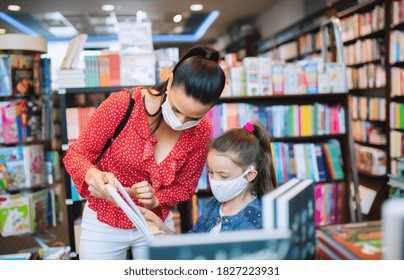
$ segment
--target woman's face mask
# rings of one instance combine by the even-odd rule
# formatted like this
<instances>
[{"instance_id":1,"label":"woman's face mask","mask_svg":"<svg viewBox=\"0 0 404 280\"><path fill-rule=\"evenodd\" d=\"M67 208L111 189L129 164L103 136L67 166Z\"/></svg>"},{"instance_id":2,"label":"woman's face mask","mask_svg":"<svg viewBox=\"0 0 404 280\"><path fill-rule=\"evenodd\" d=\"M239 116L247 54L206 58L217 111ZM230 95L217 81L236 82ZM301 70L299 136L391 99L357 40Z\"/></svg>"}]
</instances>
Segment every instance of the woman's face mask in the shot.
<instances>
[{"instance_id":1,"label":"woman's face mask","mask_svg":"<svg viewBox=\"0 0 404 280\"><path fill-rule=\"evenodd\" d=\"M238 177L234 179L230 180L220 180L212 179L209 175L209 181L212 192L216 199L220 202L225 202L231 200L241 194L247 187L249 182L243 177L255 168L251 165L244 173Z\"/></svg>"},{"instance_id":2,"label":"woman's face mask","mask_svg":"<svg viewBox=\"0 0 404 280\"><path fill-rule=\"evenodd\" d=\"M178 131L185 130L192 127L197 125L201 120L202 118L198 120L192 121L187 121L183 123L181 123L181 122L173 111L169 103L167 98L165 102L162 105L162 111L163 117L166 123L174 130Z\"/></svg>"}]
</instances>

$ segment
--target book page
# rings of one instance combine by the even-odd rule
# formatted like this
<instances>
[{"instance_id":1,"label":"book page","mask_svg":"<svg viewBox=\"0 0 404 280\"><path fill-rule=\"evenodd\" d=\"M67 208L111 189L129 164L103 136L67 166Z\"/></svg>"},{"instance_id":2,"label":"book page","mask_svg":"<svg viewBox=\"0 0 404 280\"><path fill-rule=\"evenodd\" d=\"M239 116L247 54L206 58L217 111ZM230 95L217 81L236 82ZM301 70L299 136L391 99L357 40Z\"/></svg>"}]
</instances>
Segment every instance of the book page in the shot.
<instances>
[{"instance_id":1,"label":"book page","mask_svg":"<svg viewBox=\"0 0 404 280\"><path fill-rule=\"evenodd\" d=\"M116 185L120 193L124 196L125 200L124 200L112 186L108 184L106 186L108 193L112 196L115 201L121 208L136 227L144 236L146 239L150 240L154 239L152 232L147 223L143 215L135 204L132 200L129 195L123 187L121 183L116 179L115 180Z\"/></svg>"}]
</instances>

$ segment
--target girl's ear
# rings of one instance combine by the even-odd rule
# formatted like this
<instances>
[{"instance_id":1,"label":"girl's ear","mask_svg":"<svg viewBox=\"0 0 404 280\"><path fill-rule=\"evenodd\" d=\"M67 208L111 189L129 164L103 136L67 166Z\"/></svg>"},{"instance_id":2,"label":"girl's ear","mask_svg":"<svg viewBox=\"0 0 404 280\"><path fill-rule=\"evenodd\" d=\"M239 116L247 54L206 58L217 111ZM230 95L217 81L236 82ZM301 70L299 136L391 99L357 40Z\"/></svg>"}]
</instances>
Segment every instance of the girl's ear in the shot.
<instances>
[{"instance_id":1,"label":"girl's ear","mask_svg":"<svg viewBox=\"0 0 404 280\"><path fill-rule=\"evenodd\" d=\"M258 171L254 169L251 170L245 175L245 179L249 182L253 181L256 177L258 175Z\"/></svg>"}]
</instances>

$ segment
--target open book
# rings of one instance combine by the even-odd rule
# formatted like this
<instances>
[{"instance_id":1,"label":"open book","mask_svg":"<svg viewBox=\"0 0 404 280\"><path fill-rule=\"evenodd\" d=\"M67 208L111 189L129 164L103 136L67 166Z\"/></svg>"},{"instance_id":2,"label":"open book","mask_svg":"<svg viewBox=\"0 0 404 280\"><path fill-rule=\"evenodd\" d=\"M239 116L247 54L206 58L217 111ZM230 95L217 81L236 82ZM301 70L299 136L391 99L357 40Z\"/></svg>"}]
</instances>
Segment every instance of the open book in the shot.
<instances>
[{"instance_id":1,"label":"open book","mask_svg":"<svg viewBox=\"0 0 404 280\"><path fill-rule=\"evenodd\" d=\"M75 69L78 67L78 63L81 51L84 49L84 45L88 37L88 35L83 33L84 34L80 34L71 40L69 43L67 51L64 57L60 67L62 69Z\"/></svg>"},{"instance_id":2,"label":"open book","mask_svg":"<svg viewBox=\"0 0 404 280\"><path fill-rule=\"evenodd\" d=\"M123 199L118 193L111 185L107 184L106 187L108 193L112 196L115 201L121 208L136 227L144 236L144 237L150 241L155 238L143 215L140 211L136 205L132 200L120 182L115 178L115 183L120 193L125 197Z\"/></svg>"}]
</instances>

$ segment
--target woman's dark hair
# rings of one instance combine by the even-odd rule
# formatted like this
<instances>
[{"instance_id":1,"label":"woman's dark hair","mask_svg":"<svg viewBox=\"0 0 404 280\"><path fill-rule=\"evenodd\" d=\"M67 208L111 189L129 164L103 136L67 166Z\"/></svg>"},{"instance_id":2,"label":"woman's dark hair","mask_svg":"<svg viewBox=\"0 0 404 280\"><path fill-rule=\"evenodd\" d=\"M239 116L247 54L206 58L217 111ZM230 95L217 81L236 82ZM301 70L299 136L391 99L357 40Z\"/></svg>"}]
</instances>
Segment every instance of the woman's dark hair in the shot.
<instances>
[{"instance_id":1,"label":"woman's dark hair","mask_svg":"<svg viewBox=\"0 0 404 280\"><path fill-rule=\"evenodd\" d=\"M233 162L245 170L253 164L258 173L255 179L251 182L254 193L259 197L260 197L276 188L278 184L277 182L275 168L272 159L271 143L269 134L263 125L258 121L252 121L251 123L254 128L252 132L250 132L243 127L239 128L233 128L229 129L219 136L211 141L209 149L222 153L230 154L230 157Z\"/></svg>"},{"instance_id":2,"label":"woman's dark hair","mask_svg":"<svg viewBox=\"0 0 404 280\"><path fill-rule=\"evenodd\" d=\"M220 97L221 94L225 85L225 75L222 69L218 63L219 57L218 51L206 45L197 45L189 50L184 55L177 63L172 70L173 76L171 87L180 87L184 89L186 95L191 97L203 104L210 104L214 105ZM152 125L153 132L156 131L162 119L161 107L156 113L150 114L146 111L149 116L155 116L157 117L155 121ZM159 92L156 96L161 96L166 92L169 80L162 82L164 83L151 88ZM161 101L164 102L166 97Z\"/></svg>"}]
</instances>

